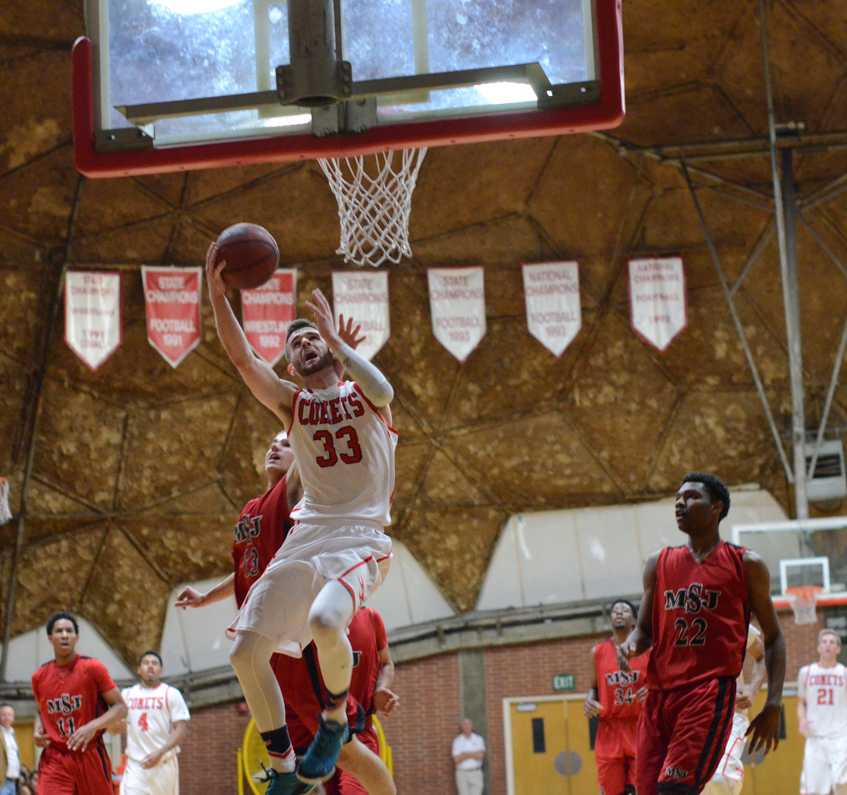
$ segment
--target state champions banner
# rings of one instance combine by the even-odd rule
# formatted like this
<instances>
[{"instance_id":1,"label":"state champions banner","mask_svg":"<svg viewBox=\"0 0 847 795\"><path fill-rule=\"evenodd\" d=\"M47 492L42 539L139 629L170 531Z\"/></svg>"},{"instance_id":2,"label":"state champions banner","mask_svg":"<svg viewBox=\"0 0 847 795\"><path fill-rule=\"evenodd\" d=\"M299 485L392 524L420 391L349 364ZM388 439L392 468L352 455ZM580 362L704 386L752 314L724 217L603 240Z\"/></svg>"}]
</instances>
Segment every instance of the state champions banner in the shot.
<instances>
[{"instance_id":1,"label":"state champions banner","mask_svg":"<svg viewBox=\"0 0 847 795\"><path fill-rule=\"evenodd\" d=\"M677 257L633 259L629 261L630 322L637 335L660 351L664 351L687 324L686 286L682 259Z\"/></svg>"},{"instance_id":2,"label":"state champions banner","mask_svg":"<svg viewBox=\"0 0 847 795\"><path fill-rule=\"evenodd\" d=\"M119 272L68 271L65 276L65 343L92 370L97 370L120 346L122 339L121 296L121 280Z\"/></svg>"},{"instance_id":3,"label":"state champions banner","mask_svg":"<svg viewBox=\"0 0 847 795\"><path fill-rule=\"evenodd\" d=\"M381 349L390 336L390 325L388 283L388 275L385 271L369 273L354 271L344 271L332 273L333 302L336 323L341 315L352 319L361 326L366 338L356 350L369 360Z\"/></svg>"},{"instance_id":4,"label":"state champions banner","mask_svg":"<svg viewBox=\"0 0 847 795\"><path fill-rule=\"evenodd\" d=\"M258 355L273 367L285 353L286 332L296 313L296 287L297 273L296 269L278 269L266 283L258 288L241 291L242 322L244 331L248 341Z\"/></svg>"},{"instance_id":5,"label":"state champions banner","mask_svg":"<svg viewBox=\"0 0 847 795\"><path fill-rule=\"evenodd\" d=\"M581 328L581 312L578 262L552 262L537 264L524 264L522 268L528 331L555 356L559 357L573 340Z\"/></svg>"},{"instance_id":6,"label":"state champions banner","mask_svg":"<svg viewBox=\"0 0 847 795\"><path fill-rule=\"evenodd\" d=\"M146 326L148 343L175 369L199 343L201 338L200 309L202 282L202 268L151 267L142 266L142 281L145 299Z\"/></svg>"},{"instance_id":7,"label":"state champions banner","mask_svg":"<svg viewBox=\"0 0 847 795\"><path fill-rule=\"evenodd\" d=\"M431 313L434 337L462 363L468 356L477 346L486 333L486 322L484 288L484 273L482 267L428 269L428 281Z\"/></svg>"}]
</instances>

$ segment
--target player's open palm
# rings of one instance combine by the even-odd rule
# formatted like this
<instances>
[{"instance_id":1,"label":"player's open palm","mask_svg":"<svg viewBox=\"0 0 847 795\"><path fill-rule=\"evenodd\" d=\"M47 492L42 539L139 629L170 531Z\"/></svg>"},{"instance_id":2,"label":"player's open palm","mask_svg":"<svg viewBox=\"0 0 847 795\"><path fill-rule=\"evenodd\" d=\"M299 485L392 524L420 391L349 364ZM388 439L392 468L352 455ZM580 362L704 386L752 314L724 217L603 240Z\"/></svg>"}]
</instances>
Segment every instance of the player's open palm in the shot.
<instances>
[{"instance_id":1,"label":"player's open palm","mask_svg":"<svg viewBox=\"0 0 847 795\"><path fill-rule=\"evenodd\" d=\"M203 606L206 595L189 586L179 593L176 600L176 607L184 609L189 608L199 607Z\"/></svg>"},{"instance_id":2,"label":"player's open palm","mask_svg":"<svg viewBox=\"0 0 847 795\"><path fill-rule=\"evenodd\" d=\"M85 751L89 745L95 738L97 734L97 728L92 721L85 724L78 729L68 738L67 745L68 749L74 751Z\"/></svg>"},{"instance_id":3,"label":"player's open palm","mask_svg":"<svg viewBox=\"0 0 847 795\"><path fill-rule=\"evenodd\" d=\"M750 738L748 744L748 753L752 755L758 751L766 753L777 748L779 740L780 714L779 707L772 705L765 705L761 712L752 720L745 735Z\"/></svg>"},{"instance_id":4,"label":"player's open palm","mask_svg":"<svg viewBox=\"0 0 847 795\"><path fill-rule=\"evenodd\" d=\"M212 243L207 250L205 268L209 292L212 297L219 296L224 296L226 293L226 286L223 280L222 272L226 264L223 260L216 264L215 259L217 248L216 244Z\"/></svg>"}]
</instances>

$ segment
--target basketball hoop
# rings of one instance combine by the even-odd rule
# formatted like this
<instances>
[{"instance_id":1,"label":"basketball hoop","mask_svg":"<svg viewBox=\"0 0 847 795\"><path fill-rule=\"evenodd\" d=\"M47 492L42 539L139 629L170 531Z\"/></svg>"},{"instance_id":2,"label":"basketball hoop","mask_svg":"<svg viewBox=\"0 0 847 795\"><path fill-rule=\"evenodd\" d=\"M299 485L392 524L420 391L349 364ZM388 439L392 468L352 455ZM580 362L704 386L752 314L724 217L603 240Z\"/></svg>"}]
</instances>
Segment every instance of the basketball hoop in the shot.
<instances>
[{"instance_id":1,"label":"basketball hoop","mask_svg":"<svg viewBox=\"0 0 847 795\"><path fill-rule=\"evenodd\" d=\"M814 624L817 622L816 605L817 596L823 589L819 586L797 586L793 587L789 587L786 594L795 617L795 624L802 625Z\"/></svg>"},{"instance_id":2,"label":"basketball hoop","mask_svg":"<svg viewBox=\"0 0 847 795\"><path fill-rule=\"evenodd\" d=\"M381 152L374 155L334 158L317 160L337 201L340 226L340 243L337 253L344 256L345 261L359 266L368 265L376 267L387 261L398 263L402 258L412 256L409 241L409 225L412 197L421 165L427 153L426 146L394 152Z\"/></svg>"},{"instance_id":3,"label":"basketball hoop","mask_svg":"<svg viewBox=\"0 0 847 795\"><path fill-rule=\"evenodd\" d=\"M4 524L12 519L12 514L10 508L10 503L9 499L10 491L9 481L4 477L0 477L0 525Z\"/></svg>"}]
</instances>

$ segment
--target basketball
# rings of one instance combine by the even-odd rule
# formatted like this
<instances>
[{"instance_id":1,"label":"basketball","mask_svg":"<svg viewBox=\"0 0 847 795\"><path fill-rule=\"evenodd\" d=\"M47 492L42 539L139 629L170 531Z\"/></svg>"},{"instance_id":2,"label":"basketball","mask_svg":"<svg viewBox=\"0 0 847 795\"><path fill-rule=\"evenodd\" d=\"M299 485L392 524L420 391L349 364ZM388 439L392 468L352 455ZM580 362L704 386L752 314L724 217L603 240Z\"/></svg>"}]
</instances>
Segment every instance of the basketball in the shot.
<instances>
[{"instance_id":1,"label":"basketball","mask_svg":"<svg viewBox=\"0 0 847 795\"><path fill-rule=\"evenodd\" d=\"M240 289L254 289L266 283L278 266L279 258L279 251L276 239L263 227L256 224L241 222L224 229L217 239L216 263L223 260L226 264L222 274L224 280L227 285Z\"/></svg>"}]
</instances>

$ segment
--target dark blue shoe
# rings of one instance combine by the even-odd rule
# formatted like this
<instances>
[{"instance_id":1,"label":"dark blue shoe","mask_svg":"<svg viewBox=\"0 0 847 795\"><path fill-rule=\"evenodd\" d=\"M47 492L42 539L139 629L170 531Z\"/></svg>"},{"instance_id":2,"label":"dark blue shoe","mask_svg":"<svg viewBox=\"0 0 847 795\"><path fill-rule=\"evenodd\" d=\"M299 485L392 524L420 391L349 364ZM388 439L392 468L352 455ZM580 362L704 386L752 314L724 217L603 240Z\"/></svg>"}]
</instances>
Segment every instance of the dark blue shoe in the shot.
<instances>
[{"instance_id":1,"label":"dark blue shoe","mask_svg":"<svg viewBox=\"0 0 847 795\"><path fill-rule=\"evenodd\" d=\"M349 732L347 724L325 719L321 717L319 729L304 756L300 759L297 770L297 776L301 781L312 785L316 785L330 778L335 773L335 765L343 745L349 737Z\"/></svg>"},{"instance_id":2,"label":"dark blue shoe","mask_svg":"<svg viewBox=\"0 0 847 795\"><path fill-rule=\"evenodd\" d=\"M316 786L307 783L300 780L295 772L289 772L283 773L272 770L266 770L265 775L262 780L269 783L264 795L305 795L314 791Z\"/></svg>"}]
</instances>

